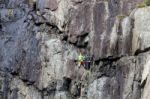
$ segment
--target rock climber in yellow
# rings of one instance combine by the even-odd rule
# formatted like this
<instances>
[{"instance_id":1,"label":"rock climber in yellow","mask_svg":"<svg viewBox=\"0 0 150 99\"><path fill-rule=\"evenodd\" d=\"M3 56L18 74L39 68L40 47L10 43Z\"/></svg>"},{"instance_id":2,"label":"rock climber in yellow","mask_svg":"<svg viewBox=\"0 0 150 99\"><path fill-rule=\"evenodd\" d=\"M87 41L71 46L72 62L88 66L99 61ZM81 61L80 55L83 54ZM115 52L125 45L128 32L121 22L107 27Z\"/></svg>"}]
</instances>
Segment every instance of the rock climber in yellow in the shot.
<instances>
[{"instance_id":1,"label":"rock climber in yellow","mask_svg":"<svg viewBox=\"0 0 150 99\"><path fill-rule=\"evenodd\" d=\"M80 53L78 57L78 66L80 67L81 65L85 66L84 65L85 56L84 56Z\"/></svg>"}]
</instances>

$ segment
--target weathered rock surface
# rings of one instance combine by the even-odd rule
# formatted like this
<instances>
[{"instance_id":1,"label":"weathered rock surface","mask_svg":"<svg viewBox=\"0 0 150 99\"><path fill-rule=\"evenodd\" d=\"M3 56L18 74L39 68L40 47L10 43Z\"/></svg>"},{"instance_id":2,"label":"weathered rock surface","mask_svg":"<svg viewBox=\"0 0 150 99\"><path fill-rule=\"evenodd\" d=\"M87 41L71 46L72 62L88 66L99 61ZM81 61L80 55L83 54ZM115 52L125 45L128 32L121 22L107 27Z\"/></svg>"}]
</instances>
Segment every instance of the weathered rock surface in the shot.
<instances>
[{"instance_id":1,"label":"weathered rock surface","mask_svg":"<svg viewBox=\"0 0 150 99\"><path fill-rule=\"evenodd\" d=\"M143 2L143 0L131 0L133 1L125 0L0 0L0 99L149 99L150 85L150 78L149 74L150 70L149 52L150 46L149 33L150 35L149 25L150 7L136 8L136 5ZM93 61L90 70L86 70L83 66L79 67L77 60L80 52L86 55L93 56Z\"/></svg>"},{"instance_id":2,"label":"weathered rock surface","mask_svg":"<svg viewBox=\"0 0 150 99\"><path fill-rule=\"evenodd\" d=\"M150 32L149 27L148 27L150 22L149 21L149 17L148 17L150 13L149 12L150 8L148 7L146 8L142 8L137 10L134 15L135 21L134 23L135 25L134 24L135 28L133 30L134 34L133 35L134 38L133 43L133 50L135 51L139 50L137 51L142 51L148 49L150 45L149 45L148 41L149 43L149 38L150 34L149 36ZM140 17L143 16L145 17ZM138 43L135 43L136 42Z\"/></svg>"},{"instance_id":3,"label":"weathered rock surface","mask_svg":"<svg viewBox=\"0 0 150 99\"><path fill-rule=\"evenodd\" d=\"M58 5L57 0L38 0L38 5L37 5L39 9L48 9L52 10L52 11L57 9L58 7Z\"/></svg>"}]
</instances>

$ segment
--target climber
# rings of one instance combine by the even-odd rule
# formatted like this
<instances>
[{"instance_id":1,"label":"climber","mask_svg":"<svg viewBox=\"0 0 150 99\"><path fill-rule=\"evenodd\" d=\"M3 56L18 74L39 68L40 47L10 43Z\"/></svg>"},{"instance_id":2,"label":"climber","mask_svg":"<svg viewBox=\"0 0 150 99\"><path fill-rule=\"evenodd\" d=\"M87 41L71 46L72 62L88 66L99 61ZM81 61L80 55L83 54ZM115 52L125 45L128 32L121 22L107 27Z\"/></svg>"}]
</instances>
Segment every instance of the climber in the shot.
<instances>
[{"instance_id":1,"label":"climber","mask_svg":"<svg viewBox=\"0 0 150 99\"><path fill-rule=\"evenodd\" d=\"M80 55L78 57L78 64L79 68L81 65L84 66L85 55L84 57L80 52Z\"/></svg>"}]
</instances>

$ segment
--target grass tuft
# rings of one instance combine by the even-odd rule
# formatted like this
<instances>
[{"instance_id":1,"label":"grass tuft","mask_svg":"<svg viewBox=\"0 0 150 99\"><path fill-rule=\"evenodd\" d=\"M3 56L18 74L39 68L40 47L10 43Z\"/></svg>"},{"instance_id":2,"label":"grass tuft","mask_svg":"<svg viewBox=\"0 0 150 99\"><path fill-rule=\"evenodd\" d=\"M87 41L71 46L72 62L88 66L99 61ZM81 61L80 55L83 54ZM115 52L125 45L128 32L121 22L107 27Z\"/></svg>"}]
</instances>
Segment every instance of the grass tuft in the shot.
<instances>
[{"instance_id":1,"label":"grass tuft","mask_svg":"<svg viewBox=\"0 0 150 99\"><path fill-rule=\"evenodd\" d=\"M120 20L122 20L127 16L123 15L119 15L116 17Z\"/></svg>"},{"instance_id":2,"label":"grass tuft","mask_svg":"<svg viewBox=\"0 0 150 99\"><path fill-rule=\"evenodd\" d=\"M138 6L136 7L141 8L146 7L146 4L144 3L140 3L136 5Z\"/></svg>"},{"instance_id":3,"label":"grass tuft","mask_svg":"<svg viewBox=\"0 0 150 99\"><path fill-rule=\"evenodd\" d=\"M145 0L145 4L148 6L150 6L150 0Z\"/></svg>"}]
</instances>

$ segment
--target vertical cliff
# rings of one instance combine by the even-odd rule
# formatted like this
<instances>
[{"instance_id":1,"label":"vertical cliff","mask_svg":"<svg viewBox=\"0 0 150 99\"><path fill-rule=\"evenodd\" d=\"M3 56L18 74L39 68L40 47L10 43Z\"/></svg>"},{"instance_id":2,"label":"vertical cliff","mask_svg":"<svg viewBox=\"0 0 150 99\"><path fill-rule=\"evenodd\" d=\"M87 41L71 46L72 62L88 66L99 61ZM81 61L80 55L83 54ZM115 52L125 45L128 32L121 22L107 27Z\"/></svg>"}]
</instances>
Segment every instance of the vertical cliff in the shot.
<instances>
[{"instance_id":1,"label":"vertical cliff","mask_svg":"<svg viewBox=\"0 0 150 99\"><path fill-rule=\"evenodd\" d=\"M0 0L0 99L149 99L150 85L149 86L150 80L149 72L150 66L150 38L149 40L150 32L149 26L150 24L150 7L137 8L137 5L143 3L143 0ZM77 61L80 51L85 55L93 56L92 63L89 70L88 70L82 66L78 67Z\"/></svg>"}]
</instances>

